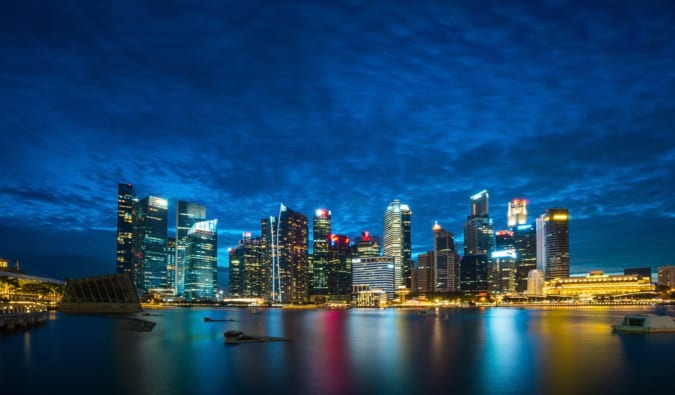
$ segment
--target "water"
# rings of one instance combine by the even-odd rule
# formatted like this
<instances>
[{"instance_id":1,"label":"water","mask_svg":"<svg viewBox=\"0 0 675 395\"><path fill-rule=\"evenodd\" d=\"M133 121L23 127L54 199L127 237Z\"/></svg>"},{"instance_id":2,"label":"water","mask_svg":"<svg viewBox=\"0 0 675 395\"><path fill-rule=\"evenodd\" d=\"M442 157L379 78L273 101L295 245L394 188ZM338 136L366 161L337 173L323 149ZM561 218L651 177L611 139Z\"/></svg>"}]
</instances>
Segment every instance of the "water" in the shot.
<instances>
[{"instance_id":1,"label":"water","mask_svg":"<svg viewBox=\"0 0 675 395\"><path fill-rule=\"evenodd\" d=\"M441 311L438 317L418 316L414 310L387 309L317 310L267 309L256 315L245 309L183 309L153 311L149 318L157 323L152 332L133 331L130 321L98 316L69 316L55 313L43 327L0 336L0 394L44 393L63 394L409 394L610 394L670 393L675 364L675 334L632 335L612 333L609 325L618 322L625 313L637 311L605 308L557 310L534 310L503 308ZM224 345L223 332L228 329L240 329L249 334L290 337L290 342ZM230 318L234 322L203 322L206 316L213 318Z\"/></svg>"}]
</instances>

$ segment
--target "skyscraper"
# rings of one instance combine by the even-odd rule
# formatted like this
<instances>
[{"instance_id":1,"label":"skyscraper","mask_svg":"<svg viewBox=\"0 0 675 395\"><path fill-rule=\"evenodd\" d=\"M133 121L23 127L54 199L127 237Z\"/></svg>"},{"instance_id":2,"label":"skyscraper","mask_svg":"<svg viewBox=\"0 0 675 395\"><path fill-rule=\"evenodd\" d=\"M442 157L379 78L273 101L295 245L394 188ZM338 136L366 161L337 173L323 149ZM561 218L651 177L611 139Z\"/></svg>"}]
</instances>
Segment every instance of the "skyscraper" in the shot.
<instances>
[{"instance_id":1,"label":"skyscraper","mask_svg":"<svg viewBox=\"0 0 675 395\"><path fill-rule=\"evenodd\" d=\"M514 243L516 254L516 290L521 293L526 291L528 286L528 276L530 271L537 269L536 247L537 249L536 230L535 224L526 224L524 225L517 225L514 229Z\"/></svg>"},{"instance_id":2,"label":"skyscraper","mask_svg":"<svg viewBox=\"0 0 675 395\"><path fill-rule=\"evenodd\" d=\"M237 246L229 250L230 268L230 295L238 297L266 297L268 290L266 279L268 278L266 262L265 244L262 237L253 238L250 232L245 232Z\"/></svg>"},{"instance_id":3,"label":"skyscraper","mask_svg":"<svg viewBox=\"0 0 675 395\"><path fill-rule=\"evenodd\" d=\"M187 239L188 241L184 256L185 268L185 288L184 293L186 300L214 300L216 296L217 284L217 219L195 222L188 231Z\"/></svg>"},{"instance_id":4,"label":"skyscraper","mask_svg":"<svg viewBox=\"0 0 675 395\"><path fill-rule=\"evenodd\" d=\"M489 196L487 190L484 190L471 196L471 215L468 216L464 228L464 256L477 254L488 255L494 248L494 229L491 218L489 216L488 202Z\"/></svg>"},{"instance_id":5,"label":"skyscraper","mask_svg":"<svg viewBox=\"0 0 675 395\"><path fill-rule=\"evenodd\" d=\"M176 282L176 267L175 263L176 255L176 241L175 237L168 237L167 240L167 287L176 295L175 291L176 287L175 280Z\"/></svg>"},{"instance_id":6,"label":"skyscraper","mask_svg":"<svg viewBox=\"0 0 675 395\"><path fill-rule=\"evenodd\" d=\"M527 223L527 199L514 199L508 203L507 218L507 227L512 228L518 225L522 225Z\"/></svg>"},{"instance_id":7,"label":"skyscraper","mask_svg":"<svg viewBox=\"0 0 675 395\"><path fill-rule=\"evenodd\" d=\"M183 295L185 288L185 261L184 257L188 244L188 233L190 229L195 223L206 219L206 208L202 205L185 201L179 200L176 206L176 251L175 264L176 268L175 273L175 293L178 295Z\"/></svg>"},{"instance_id":8,"label":"skyscraper","mask_svg":"<svg viewBox=\"0 0 675 395\"><path fill-rule=\"evenodd\" d=\"M167 285L167 237L168 223L167 219L168 207L167 199L153 196L149 196L140 201L135 234L136 238L134 258L134 281L137 288L147 291L154 289L165 289Z\"/></svg>"},{"instance_id":9,"label":"skyscraper","mask_svg":"<svg viewBox=\"0 0 675 395\"><path fill-rule=\"evenodd\" d=\"M328 291L327 272L331 231L331 214L330 210L324 209L317 209L313 221L313 249L311 257L312 269L311 293L315 295L327 295Z\"/></svg>"},{"instance_id":10,"label":"skyscraper","mask_svg":"<svg viewBox=\"0 0 675 395\"><path fill-rule=\"evenodd\" d=\"M351 291L351 261L353 253L352 245L350 244L350 240L347 236L332 234L330 239L328 264L326 268L327 294L334 300L344 299L343 297L348 295Z\"/></svg>"},{"instance_id":11,"label":"skyscraper","mask_svg":"<svg viewBox=\"0 0 675 395\"><path fill-rule=\"evenodd\" d=\"M308 253L309 237L308 220L305 215L290 209L282 203L280 207L279 217L272 222L276 222L276 231L272 242L274 253L272 291L273 301L280 303L295 303L299 304L306 303L309 299L309 260Z\"/></svg>"},{"instance_id":12,"label":"skyscraper","mask_svg":"<svg viewBox=\"0 0 675 395\"><path fill-rule=\"evenodd\" d=\"M569 240L569 233L568 210L563 208L549 208L537 221L537 243L540 250L538 256L537 269L540 270L540 262L545 274L545 280L550 280L556 278L565 278L569 277L569 265L570 261Z\"/></svg>"},{"instance_id":13,"label":"skyscraper","mask_svg":"<svg viewBox=\"0 0 675 395\"><path fill-rule=\"evenodd\" d=\"M395 199L389 205L385 211L384 215L383 244L383 252L385 256L389 256L394 259L395 287L404 286L407 288L411 288L410 277L412 263L411 248L411 220L412 212L408 205L400 203L399 199Z\"/></svg>"},{"instance_id":14,"label":"skyscraper","mask_svg":"<svg viewBox=\"0 0 675 395\"><path fill-rule=\"evenodd\" d=\"M471 196L471 215L468 216L464 226L464 255L461 261L460 268L461 273L460 280L460 287L462 291L473 292L478 292L487 291L488 287L488 265L489 255L494 249L495 244L494 231L492 220L489 215L489 195L487 190L483 190Z\"/></svg>"},{"instance_id":15,"label":"skyscraper","mask_svg":"<svg viewBox=\"0 0 675 395\"><path fill-rule=\"evenodd\" d=\"M378 237L372 235L367 231L363 231L360 237L355 238L355 244L356 252L357 256L361 258L368 257L373 257L380 256L380 241Z\"/></svg>"},{"instance_id":16,"label":"skyscraper","mask_svg":"<svg viewBox=\"0 0 675 395\"><path fill-rule=\"evenodd\" d=\"M432 228L434 235L434 252L433 289L434 292L454 292L459 290L459 257L455 248L454 235L444 229L436 222Z\"/></svg>"},{"instance_id":17,"label":"skyscraper","mask_svg":"<svg viewBox=\"0 0 675 395\"><path fill-rule=\"evenodd\" d=\"M116 270L117 273L126 272L133 276L134 235L136 213L138 200L133 190L132 184L127 184L119 183L118 188L117 228Z\"/></svg>"}]
</instances>

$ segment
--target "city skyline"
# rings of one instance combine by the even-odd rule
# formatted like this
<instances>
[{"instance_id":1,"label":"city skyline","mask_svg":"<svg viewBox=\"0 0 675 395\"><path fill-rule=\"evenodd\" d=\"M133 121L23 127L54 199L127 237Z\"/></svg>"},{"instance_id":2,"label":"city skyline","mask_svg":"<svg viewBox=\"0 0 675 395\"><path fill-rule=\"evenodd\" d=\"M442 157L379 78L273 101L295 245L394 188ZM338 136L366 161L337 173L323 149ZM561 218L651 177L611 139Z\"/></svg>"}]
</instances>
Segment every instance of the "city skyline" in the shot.
<instances>
[{"instance_id":1,"label":"city skyline","mask_svg":"<svg viewBox=\"0 0 675 395\"><path fill-rule=\"evenodd\" d=\"M0 192L0 257L16 260L30 273L60 278L115 272L116 184L132 183L140 198L157 196L169 199L169 227L175 230L175 204L179 200L206 206L209 218L218 218L218 265L227 266L229 247L235 247L245 231L259 234L260 219L275 215L281 202L309 217L321 207L332 211L332 232L354 238L364 232L383 237L382 213L394 198L409 205L412 212L412 256L433 250L435 220L454 236L458 251L462 251L464 224L471 210L470 196L488 189L494 230L506 229L508 204L514 199L527 199L528 224L551 207L569 209L570 272L577 275L596 269L619 273L625 268L673 264L675 160L675 110L670 97L675 87L675 5L666 1L613 3L547 1L537 5L431 1L427 3L335 1L328 4L290 4L275 2L147 5L124 1L107 4L44 2L39 7L26 3L8 4L0 18L3 27L0 126L7 136L0 146L6 180Z\"/></svg>"}]
</instances>

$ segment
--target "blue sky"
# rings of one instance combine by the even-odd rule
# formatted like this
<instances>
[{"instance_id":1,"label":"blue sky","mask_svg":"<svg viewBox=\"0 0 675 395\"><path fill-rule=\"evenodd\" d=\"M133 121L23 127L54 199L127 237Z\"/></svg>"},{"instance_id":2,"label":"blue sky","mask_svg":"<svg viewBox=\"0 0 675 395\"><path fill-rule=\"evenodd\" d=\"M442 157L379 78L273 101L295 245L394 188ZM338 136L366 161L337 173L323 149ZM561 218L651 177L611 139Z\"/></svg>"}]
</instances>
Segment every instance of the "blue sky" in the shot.
<instances>
[{"instance_id":1,"label":"blue sky","mask_svg":"<svg viewBox=\"0 0 675 395\"><path fill-rule=\"evenodd\" d=\"M208 216L219 220L219 265L227 266L227 248L235 245L244 231L258 232L260 219L277 213L280 202L309 216L320 206L332 210L334 231L354 237L364 230L381 235L383 211L393 198L409 204L413 212L413 254L431 249L434 220L456 235L461 250L463 223L470 210L469 196L485 188L490 192L490 209L497 229L506 228L506 202L515 197L528 198L531 221L550 206L570 209L571 271L576 274L599 268L612 273L630 267L674 264L675 186L675 3L670 1L610 2L579 1L507 2L328 1L324 2L249 1L153 2L122 1L44 1L4 3L0 20L0 115L2 171L5 177L0 190L0 254L33 274L62 278L113 272L115 265L116 189L119 182L132 182L139 196L155 195L205 204Z\"/></svg>"}]
</instances>

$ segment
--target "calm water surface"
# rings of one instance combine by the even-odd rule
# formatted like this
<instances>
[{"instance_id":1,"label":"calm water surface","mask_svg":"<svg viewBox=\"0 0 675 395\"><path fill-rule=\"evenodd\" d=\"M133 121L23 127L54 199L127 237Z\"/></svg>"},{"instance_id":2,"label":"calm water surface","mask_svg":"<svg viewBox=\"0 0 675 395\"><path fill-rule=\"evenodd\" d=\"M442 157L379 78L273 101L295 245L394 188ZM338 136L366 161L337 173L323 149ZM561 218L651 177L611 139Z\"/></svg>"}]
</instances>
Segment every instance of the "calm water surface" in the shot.
<instances>
[{"instance_id":1,"label":"calm water surface","mask_svg":"<svg viewBox=\"0 0 675 395\"><path fill-rule=\"evenodd\" d=\"M632 335L611 333L610 324L618 322L625 313L639 311L603 308L558 310L532 310L509 308L441 310L438 317L419 316L416 311L391 309L313 310L268 309L254 315L245 309L184 309L154 311L146 318L157 322L154 331L146 332L131 331L130 321L99 316L72 316L56 313L44 326L23 332L0 335L0 394L46 393L61 394L376 394L620 394L671 393L675 366L675 334ZM223 331L238 328L249 334L290 337L291 342L224 345ZM231 322L203 322L206 317L235 319ZM675 315L672 309L658 312Z\"/></svg>"}]
</instances>

